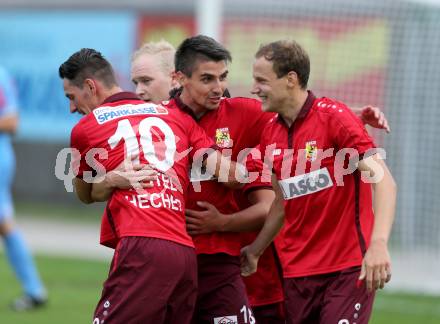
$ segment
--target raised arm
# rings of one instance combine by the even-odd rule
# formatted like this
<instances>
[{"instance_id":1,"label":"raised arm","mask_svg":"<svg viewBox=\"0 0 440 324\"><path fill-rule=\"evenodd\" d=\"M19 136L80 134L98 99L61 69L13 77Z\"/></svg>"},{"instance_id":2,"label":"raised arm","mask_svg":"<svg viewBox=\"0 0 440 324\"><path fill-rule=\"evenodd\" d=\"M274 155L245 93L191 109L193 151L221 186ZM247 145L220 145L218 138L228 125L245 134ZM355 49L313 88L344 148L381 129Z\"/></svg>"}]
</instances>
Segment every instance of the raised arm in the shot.
<instances>
[{"instance_id":1,"label":"raised arm","mask_svg":"<svg viewBox=\"0 0 440 324\"><path fill-rule=\"evenodd\" d=\"M363 123L377 129L384 129L388 133L390 133L390 127L386 118L383 112L379 108L370 106L366 106L361 108L352 108L352 111L361 119Z\"/></svg>"}]
</instances>

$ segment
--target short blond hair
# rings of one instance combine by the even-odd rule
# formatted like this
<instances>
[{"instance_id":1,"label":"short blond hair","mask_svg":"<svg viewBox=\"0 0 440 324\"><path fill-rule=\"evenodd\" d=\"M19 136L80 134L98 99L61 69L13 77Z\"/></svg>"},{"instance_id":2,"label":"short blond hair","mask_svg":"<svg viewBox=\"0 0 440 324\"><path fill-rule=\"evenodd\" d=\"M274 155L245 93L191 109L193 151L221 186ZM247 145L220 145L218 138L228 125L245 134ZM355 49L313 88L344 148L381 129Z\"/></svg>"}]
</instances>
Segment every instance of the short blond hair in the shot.
<instances>
[{"instance_id":1,"label":"short blond hair","mask_svg":"<svg viewBox=\"0 0 440 324\"><path fill-rule=\"evenodd\" d=\"M161 61L160 64L162 69L165 73L169 73L175 70L174 65L174 56L176 51L173 45L163 39L157 42L149 42L145 43L138 49L133 53L132 58L132 62L138 58L143 55L158 55Z\"/></svg>"}]
</instances>

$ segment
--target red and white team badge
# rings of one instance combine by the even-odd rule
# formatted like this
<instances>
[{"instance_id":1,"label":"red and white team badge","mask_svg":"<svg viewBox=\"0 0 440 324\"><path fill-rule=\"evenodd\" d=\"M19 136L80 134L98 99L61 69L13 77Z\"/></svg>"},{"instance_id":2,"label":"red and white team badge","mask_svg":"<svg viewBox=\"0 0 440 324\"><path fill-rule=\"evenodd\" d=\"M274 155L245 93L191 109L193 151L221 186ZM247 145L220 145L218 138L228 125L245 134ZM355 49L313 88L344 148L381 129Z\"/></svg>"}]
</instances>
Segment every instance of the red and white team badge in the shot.
<instances>
[{"instance_id":1,"label":"red and white team badge","mask_svg":"<svg viewBox=\"0 0 440 324\"><path fill-rule=\"evenodd\" d=\"M311 162L315 161L317 157L318 149L316 143L316 141L309 141L307 142L306 143L305 150L305 154L306 160Z\"/></svg>"},{"instance_id":2,"label":"red and white team badge","mask_svg":"<svg viewBox=\"0 0 440 324\"><path fill-rule=\"evenodd\" d=\"M228 127L223 127L225 128L220 128L216 129L215 140L217 146L221 148L228 148L232 147L232 141Z\"/></svg>"}]
</instances>

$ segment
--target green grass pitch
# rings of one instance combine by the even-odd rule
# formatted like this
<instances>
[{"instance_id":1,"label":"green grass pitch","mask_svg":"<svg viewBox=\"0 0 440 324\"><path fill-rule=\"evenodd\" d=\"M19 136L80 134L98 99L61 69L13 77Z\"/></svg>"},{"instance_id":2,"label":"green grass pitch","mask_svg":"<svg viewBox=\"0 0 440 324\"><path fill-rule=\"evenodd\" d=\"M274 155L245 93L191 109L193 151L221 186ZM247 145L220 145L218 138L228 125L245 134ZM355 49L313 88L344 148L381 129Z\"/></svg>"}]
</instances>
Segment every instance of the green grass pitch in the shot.
<instances>
[{"instance_id":1,"label":"green grass pitch","mask_svg":"<svg viewBox=\"0 0 440 324\"><path fill-rule=\"evenodd\" d=\"M61 323L68 324L91 323L94 308L99 298L103 281L108 271L108 264L104 262L55 257L37 256L36 260L50 294L50 302L46 308L28 313L18 315L7 308L10 300L20 294L20 288L6 262L4 254L0 254L0 285L1 289L0 300L0 323L11 324L42 324ZM420 323L429 324L440 323L440 298L405 294L379 292L377 296L372 317L370 323L377 324L416 324Z\"/></svg>"}]
</instances>

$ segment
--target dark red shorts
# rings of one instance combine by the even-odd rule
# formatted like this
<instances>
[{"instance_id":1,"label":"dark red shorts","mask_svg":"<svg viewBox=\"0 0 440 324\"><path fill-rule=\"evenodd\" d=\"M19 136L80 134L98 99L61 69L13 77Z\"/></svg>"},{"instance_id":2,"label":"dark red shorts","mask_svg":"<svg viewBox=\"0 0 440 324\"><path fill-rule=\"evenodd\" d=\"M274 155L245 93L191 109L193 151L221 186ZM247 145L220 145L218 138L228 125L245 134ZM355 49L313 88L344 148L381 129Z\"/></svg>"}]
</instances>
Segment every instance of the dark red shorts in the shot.
<instances>
[{"instance_id":1,"label":"dark red shorts","mask_svg":"<svg viewBox=\"0 0 440 324\"><path fill-rule=\"evenodd\" d=\"M308 323L320 323L325 324L329 323L344 324L367 324L371 314L374 297L374 293L368 294L364 284L358 287L357 283L360 272L360 268L356 267L333 273L297 278L285 278L284 280L287 324Z\"/></svg>"},{"instance_id":2,"label":"dark red shorts","mask_svg":"<svg viewBox=\"0 0 440 324\"><path fill-rule=\"evenodd\" d=\"M199 289L197 299L196 308L193 321L194 324L245 324L255 323L249 304L244 284L240 274L240 264L239 257L231 256L223 253L213 254L214 255L201 254L197 256L198 264L198 275Z\"/></svg>"},{"instance_id":3,"label":"dark red shorts","mask_svg":"<svg viewBox=\"0 0 440 324\"><path fill-rule=\"evenodd\" d=\"M285 306L284 301L267 305L255 306L252 307L253 313L257 324L285 324Z\"/></svg>"},{"instance_id":4,"label":"dark red shorts","mask_svg":"<svg viewBox=\"0 0 440 324\"><path fill-rule=\"evenodd\" d=\"M101 298L96 308L93 324L111 323L190 323L195 305L197 294L197 261L194 249L177 243L161 239L141 237L126 237L121 240L116 248L108 278L104 284Z\"/></svg>"}]
</instances>

